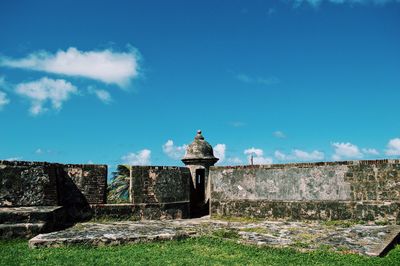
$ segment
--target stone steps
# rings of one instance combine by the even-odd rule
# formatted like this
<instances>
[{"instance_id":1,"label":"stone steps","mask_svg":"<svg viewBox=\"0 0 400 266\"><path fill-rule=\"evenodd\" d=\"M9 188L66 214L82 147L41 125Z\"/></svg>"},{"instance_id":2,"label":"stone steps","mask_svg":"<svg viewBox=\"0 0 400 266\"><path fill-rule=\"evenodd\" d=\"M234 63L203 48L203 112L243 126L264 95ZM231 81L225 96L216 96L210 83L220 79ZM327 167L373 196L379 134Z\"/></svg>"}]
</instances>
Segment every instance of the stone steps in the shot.
<instances>
[{"instance_id":1,"label":"stone steps","mask_svg":"<svg viewBox=\"0 0 400 266\"><path fill-rule=\"evenodd\" d=\"M31 238L45 231L44 229L46 225L44 222L38 222L36 223L26 223L4 224L0 224L0 239L25 238Z\"/></svg>"},{"instance_id":2,"label":"stone steps","mask_svg":"<svg viewBox=\"0 0 400 266\"><path fill-rule=\"evenodd\" d=\"M0 207L0 238L3 239L18 237L30 238L40 233L45 233L60 229L65 225L65 212L63 207L59 206L33 206L31 207Z\"/></svg>"}]
</instances>

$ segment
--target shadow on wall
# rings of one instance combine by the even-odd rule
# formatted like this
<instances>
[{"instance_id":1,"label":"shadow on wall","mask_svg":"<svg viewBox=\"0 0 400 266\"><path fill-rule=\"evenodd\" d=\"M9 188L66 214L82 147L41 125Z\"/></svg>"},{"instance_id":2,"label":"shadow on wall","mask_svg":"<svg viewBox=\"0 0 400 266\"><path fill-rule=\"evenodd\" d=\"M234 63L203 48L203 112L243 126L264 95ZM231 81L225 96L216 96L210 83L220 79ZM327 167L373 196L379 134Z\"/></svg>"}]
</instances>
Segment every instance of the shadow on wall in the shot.
<instances>
[{"instance_id":1,"label":"shadow on wall","mask_svg":"<svg viewBox=\"0 0 400 266\"><path fill-rule=\"evenodd\" d=\"M67 216L66 223L73 223L83 221L89 221L92 217L92 211L89 203L84 195L71 178L66 171L62 168L57 168L57 184L59 199L59 205L64 206Z\"/></svg>"},{"instance_id":2,"label":"shadow on wall","mask_svg":"<svg viewBox=\"0 0 400 266\"><path fill-rule=\"evenodd\" d=\"M194 181L191 177L190 180L190 185L191 189L190 196L190 200L191 218L197 218L202 217L209 214L209 200L205 200L205 191L206 187L205 180L205 176L206 174L205 169L196 169L195 172L195 176Z\"/></svg>"},{"instance_id":3,"label":"shadow on wall","mask_svg":"<svg viewBox=\"0 0 400 266\"><path fill-rule=\"evenodd\" d=\"M60 206L64 207L67 215L66 220L71 223L90 219L93 215L89 204L106 204L107 166L101 165L61 164L56 163L15 161L0 161L0 207L9 208L9 207Z\"/></svg>"}]
</instances>

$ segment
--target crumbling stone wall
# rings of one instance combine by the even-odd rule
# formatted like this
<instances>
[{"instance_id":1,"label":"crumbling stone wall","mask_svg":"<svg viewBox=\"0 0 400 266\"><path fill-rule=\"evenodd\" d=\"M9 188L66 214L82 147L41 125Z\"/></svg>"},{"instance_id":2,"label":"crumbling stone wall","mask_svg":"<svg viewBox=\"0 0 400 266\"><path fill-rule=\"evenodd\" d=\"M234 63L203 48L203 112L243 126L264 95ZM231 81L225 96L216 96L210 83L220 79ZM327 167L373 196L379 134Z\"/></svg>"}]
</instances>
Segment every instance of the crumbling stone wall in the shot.
<instances>
[{"instance_id":1,"label":"crumbling stone wall","mask_svg":"<svg viewBox=\"0 0 400 266\"><path fill-rule=\"evenodd\" d=\"M107 165L81 164L67 164L62 166L64 171L67 177L71 179L76 186L82 193L86 199L89 204L101 204L106 203L107 183Z\"/></svg>"},{"instance_id":2,"label":"crumbling stone wall","mask_svg":"<svg viewBox=\"0 0 400 266\"><path fill-rule=\"evenodd\" d=\"M307 163L261 166L210 167L210 178L212 183L211 206L211 215L236 216L245 216L274 219L327 219L381 220L391 223L400 223L400 160L376 160L372 161L349 161L341 162Z\"/></svg>"},{"instance_id":3,"label":"crumbling stone wall","mask_svg":"<svg viewBox=\"0 0 400 266\"><path fill-rule=\"evenodd\" d=\"M107 165L74 165L70 164L66 165L54 163L39 162L7 161L0 161L0 206L55 206L59 205L64 206L75 202L82 195L86 204L106 203Z\"/></svg>"},{"instance_id":4,"label":"crumbling stone wall","mask_svg":"<svg viewBox=\"0 0 400 266\"><path fill-rule=\"evenodd\" d=\"M0 206L54 206L58 205L58 195L56 186L57 184L56 168L55 164L32 162L0 161Z\"/></svg>"},{"instance_id":5,"label":"crumbling stone wall","mask_svg":"<svg viewBox=\"0 0 400 266\"><path fill-rule=\"evenodd\" d=\"M140 203L161 203L185 201L190 201L190 179L191 177L189 169L185 167L159 166L132 166L132 183L133 203L137 204Z\"/></svg>"}]
</instances>

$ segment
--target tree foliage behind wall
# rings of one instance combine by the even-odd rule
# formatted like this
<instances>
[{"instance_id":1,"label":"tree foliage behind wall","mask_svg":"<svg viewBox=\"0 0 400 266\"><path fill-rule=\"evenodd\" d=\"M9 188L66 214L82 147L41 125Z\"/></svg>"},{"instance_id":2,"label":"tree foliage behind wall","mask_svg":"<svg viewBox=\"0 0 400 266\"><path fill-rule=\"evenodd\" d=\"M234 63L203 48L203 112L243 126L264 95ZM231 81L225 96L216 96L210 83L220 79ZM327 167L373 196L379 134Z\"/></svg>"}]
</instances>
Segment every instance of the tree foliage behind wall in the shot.
<instances>
[{"instance_id":1,"label":"tree foliage behind wall","mask_svg":"<svg viewBox=\"0 0 400 266\"><path fill-rule=\"evenodd\" d=\"M128 165L118 165L117 170L117 171L112 173L112 178L110 183L108 186L107 203L129 203L129 175L130 171Z\"/></svg>"}]
</instances>

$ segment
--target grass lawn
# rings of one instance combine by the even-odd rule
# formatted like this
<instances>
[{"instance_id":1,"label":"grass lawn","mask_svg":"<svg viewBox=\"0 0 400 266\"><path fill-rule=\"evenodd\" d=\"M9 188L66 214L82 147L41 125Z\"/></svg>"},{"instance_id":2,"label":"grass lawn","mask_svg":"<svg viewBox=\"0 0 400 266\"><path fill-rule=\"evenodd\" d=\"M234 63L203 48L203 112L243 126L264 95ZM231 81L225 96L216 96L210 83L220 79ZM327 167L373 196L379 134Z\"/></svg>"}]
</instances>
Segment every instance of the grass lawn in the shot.
<instances>
[{"instance_id":1,"label":"grass lawn","mask_svg":"<svg viewBox=\"0 0 400 266\"><path fill-rule=\"evenodd\" d=\"M98 247L74 246L59 248L29 249L26 240L0 241L0 265L121 265L238 265L400 265L400 244L384 258L376 258L354 255L344 255L323 251L308 253L300 253L288 248L279 249L238 244L233 241L214 237L202 237L190 239L152 243L146 243L109 247Z\"/></svg>"}]
</instances>

